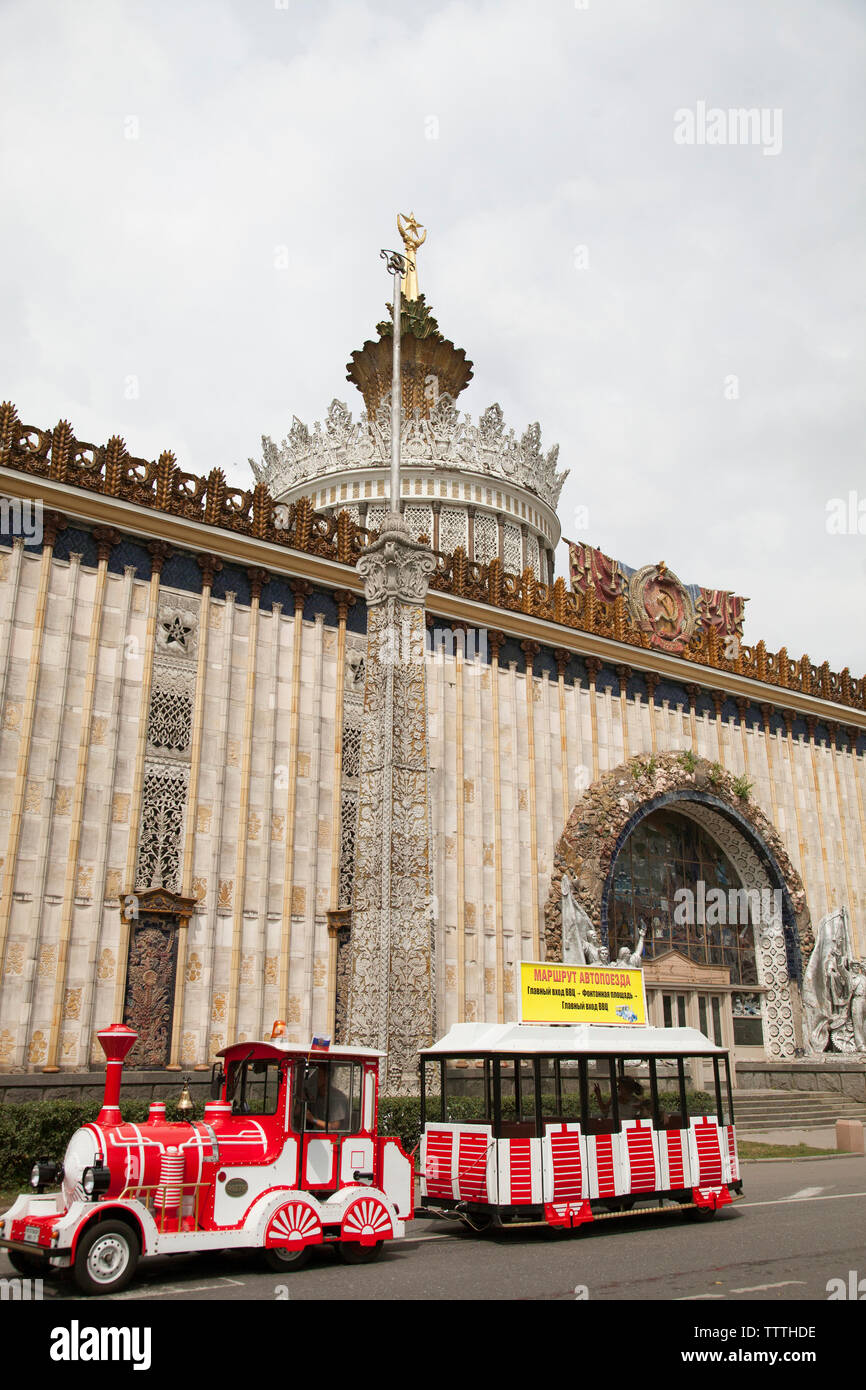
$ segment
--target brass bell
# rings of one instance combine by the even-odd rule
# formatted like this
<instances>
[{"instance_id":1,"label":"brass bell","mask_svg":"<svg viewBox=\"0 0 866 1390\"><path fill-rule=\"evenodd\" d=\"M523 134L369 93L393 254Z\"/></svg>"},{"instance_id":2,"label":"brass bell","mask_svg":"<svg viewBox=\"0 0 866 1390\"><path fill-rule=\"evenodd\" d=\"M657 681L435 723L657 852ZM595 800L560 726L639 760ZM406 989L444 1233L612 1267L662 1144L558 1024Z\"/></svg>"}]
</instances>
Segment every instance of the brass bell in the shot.
<instances>
[{"instance_id":1,"label":"brass bell","mask_svg":"<svg viewBox=\"0 0 866 1390\"><path fill-rule=\"evenodd\" d=\"M181 1119L187 1119L194 1107L194 1105L189 1091L188 1078L184 1078L182 1090L176 1107Z\"/></svg>"}]
</instances>

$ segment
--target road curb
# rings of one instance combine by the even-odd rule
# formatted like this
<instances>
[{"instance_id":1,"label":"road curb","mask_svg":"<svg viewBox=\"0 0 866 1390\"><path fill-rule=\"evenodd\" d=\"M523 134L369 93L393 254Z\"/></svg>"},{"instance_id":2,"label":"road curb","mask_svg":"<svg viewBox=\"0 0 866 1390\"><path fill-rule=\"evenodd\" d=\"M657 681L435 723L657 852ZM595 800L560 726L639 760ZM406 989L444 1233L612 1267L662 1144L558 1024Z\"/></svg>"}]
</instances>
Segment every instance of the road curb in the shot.
<instances>
[{"instance_id":1,"label":"road curb","mask_svg":"<svg viewBox=\"0 0 866 1390\"><path fill-rule=\"evenodd\" d=\"M741 1159L741 1166L748 1164L781 1162L785 1163L796 1162L811 1162L829 1159L852 1158L863 1158L864 1155L845 1152L836 1152L836 1153L805 1155L793 1155L789 1157L768 1157Z\"/></svg>"}]
</instances>

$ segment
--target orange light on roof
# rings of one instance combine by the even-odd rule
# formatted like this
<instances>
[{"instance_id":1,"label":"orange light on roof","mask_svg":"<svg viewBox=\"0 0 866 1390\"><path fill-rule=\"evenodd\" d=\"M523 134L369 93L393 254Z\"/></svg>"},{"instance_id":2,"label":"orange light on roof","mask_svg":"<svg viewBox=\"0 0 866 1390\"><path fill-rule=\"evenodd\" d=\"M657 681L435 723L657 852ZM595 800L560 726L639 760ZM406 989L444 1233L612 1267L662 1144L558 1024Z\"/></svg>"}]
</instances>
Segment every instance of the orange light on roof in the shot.
<instances>
[{"instance_id":1,"label":"orange light on roof","mask_svg":"<svg viewBox=\"0 0 866 1390\"><path fill-rule=\"evenodd\" d=\"M286 1033L286 1021L282 1020L276 1020L273 1025L271 1036L271 1040L280 1037L285 1037Z\"/></svg>"}]
</instances>

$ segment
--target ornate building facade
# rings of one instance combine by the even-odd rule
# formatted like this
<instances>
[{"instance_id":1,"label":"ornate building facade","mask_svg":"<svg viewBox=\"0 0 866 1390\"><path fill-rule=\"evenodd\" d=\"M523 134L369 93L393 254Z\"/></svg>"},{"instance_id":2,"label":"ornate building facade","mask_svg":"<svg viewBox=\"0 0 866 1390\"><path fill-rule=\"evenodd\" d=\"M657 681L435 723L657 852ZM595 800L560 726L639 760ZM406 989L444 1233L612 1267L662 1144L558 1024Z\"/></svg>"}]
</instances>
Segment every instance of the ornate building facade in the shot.
<instances>
[{"instance_id":1,"label":"ornate building facade","mask_svg":"<svg viewBox=\"0 0 866 1390\"><path fill-rule=\"evenodd\" d=\"M94 1032L122 1016L139 1027L138 1066L204 1068L227 1042L260 1036L280 1017L291 1040L361 1028L352 951L361 909L356 870L372 873L358 838L375 757L364 753L365 712L376 697L367 644L376 636L368 571L389 507L388 324L348 365L368 408L357 423L339 401L311 431L296 422L280 447L266 440L249 490L229 488L220 470L192 477L167 452L154 462L132 457L118 436L99 446L79 441L65 420L51 430L24 425L10 404L0 407L0 1055L0 1071L85 1070L101 1057ZM403 662L422 662L423 757L405 813L422 817L431 908L425 1030L441 1036L454 1022L515 1019L518 962L561 955L560 882L565 871L611 954L641 938L652 1020L691 1023L734 1047L740 1059L792 1060L803 1051L802 983L819 921L844 908L854 957L866 954L866 681L743 640L742 600L683 584L662 565L631 572L584 546L575 548L572 587L553 575L561 481L555 450L542 454L537 425L516 436L493 405L474 425L454 405L472 370L419 299L404 302L402 513L411 539L431 558ZM722 914L699 905L713 891ZM698 913L675 911L690 893Z\"/></svg>"}]
</instances>

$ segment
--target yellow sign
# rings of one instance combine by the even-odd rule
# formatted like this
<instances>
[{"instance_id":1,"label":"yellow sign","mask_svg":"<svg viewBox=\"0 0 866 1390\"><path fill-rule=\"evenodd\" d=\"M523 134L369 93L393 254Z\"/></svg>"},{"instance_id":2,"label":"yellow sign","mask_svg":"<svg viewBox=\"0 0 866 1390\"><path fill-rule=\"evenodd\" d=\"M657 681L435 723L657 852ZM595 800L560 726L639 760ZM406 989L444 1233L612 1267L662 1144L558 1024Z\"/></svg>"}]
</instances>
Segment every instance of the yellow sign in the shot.
<instances>
[{"instance_id":1,"label":"yellow sign","mask_svg":"<svg viewBox=\"0 0 866 1390\"><path fill-rule=\"evenodd\" d=\"M521 1008L520 1021L528 1023L601 1023L609 1025L646 1025L646 1016L643 972L638 969L616 966L573 966L556 963L541 963L521 962Z\"/></svg>"}]
</instances>

